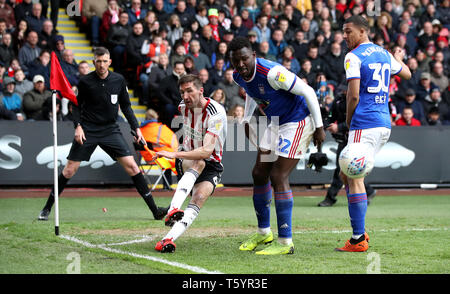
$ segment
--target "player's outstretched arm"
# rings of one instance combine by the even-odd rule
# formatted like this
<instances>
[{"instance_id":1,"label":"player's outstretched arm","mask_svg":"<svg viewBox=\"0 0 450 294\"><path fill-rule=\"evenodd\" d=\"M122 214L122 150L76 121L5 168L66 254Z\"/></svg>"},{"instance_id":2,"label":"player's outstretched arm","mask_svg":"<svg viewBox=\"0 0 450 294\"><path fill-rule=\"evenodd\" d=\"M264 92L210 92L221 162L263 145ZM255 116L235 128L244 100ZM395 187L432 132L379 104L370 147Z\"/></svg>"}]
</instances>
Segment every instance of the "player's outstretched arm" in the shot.
<instances>
[{"instance_id":1,"label":"player's outstretched arm","mask_svg":"<svg viewBox=\"0 0 450 294\"><path fill-rule=\"evenodd\" d=\"M214 150L216 142L216 135L207 132L203 140L203 146L190 151L180 151L174 152L164 151L160 151L156 153L159 157L165 157L170 159L179 158L181 159L196 160L208 159L212 154Z\"/></svg>"}]
</instances>

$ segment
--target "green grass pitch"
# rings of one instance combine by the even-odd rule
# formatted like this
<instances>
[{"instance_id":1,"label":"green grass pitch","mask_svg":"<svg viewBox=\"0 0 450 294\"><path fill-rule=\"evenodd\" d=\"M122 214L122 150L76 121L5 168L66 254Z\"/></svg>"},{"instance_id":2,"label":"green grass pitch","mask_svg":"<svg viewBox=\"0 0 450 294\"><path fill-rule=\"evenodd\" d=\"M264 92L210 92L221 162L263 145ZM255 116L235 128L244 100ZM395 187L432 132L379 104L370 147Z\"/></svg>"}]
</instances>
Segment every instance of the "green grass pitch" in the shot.
<instances>
[{"instance_id":1,"label":"green grass pitch","mask_svg":"<svg viewBox=\"0 0 450 294\"><path fill-rule=\"evenodd\" d=\"M351 234L346 197L339 196L336 206L325 208L315 206L323 197L294 197L293 228L294 254L279 256L259 256L251 252L238 251L239 244L256 229L256 220L251 197L211 197L201 211L199 216L187 232L176 241L177 249L174 254L162 254L154 250L155 243L163 237L168 230L162 221L154 221L141 198L60 198L60 237L54 235L54 210L47 222L37 221L37 215L45 202L44 198L0 199L0 274L28 274L37 273L64 274L74 269L72 256L79 256L79 273L170 274L214 273L235 274L363 274L375 272L386 274L394 273L411 274L445 274L450 272L450 195L404 196L377 196L368 208L366 229L371 238L368 253L351 253L335 252L334 247L341 247ZM274 206L272 202L272 228L276 235L276 218ZM154 197L159 205L168 205L171 199ZM106 213L101 208L108 208Z\"/></svg>"}]
</instances>

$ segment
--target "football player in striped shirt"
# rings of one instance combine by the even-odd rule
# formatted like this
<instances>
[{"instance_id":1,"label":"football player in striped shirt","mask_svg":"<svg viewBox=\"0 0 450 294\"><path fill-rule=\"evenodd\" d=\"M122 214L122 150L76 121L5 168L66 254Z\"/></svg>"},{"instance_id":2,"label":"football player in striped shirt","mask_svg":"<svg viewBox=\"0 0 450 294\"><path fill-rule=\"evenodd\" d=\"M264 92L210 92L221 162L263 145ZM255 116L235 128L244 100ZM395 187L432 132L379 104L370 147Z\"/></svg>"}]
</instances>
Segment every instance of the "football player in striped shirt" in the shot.
<instances>
[{"instance_id":1,"label":"football player in striped shirt","mask_svg":"<svg viewBox=\"0 0 450 294\"><path fill-rule=\"evenodd\" d=\"M179 181L165 220L165 224L172 227L166 236L156 244L155 249L161 252L174 252L176 247L174 241L184 233L198 215L200 210L210 195L212 195L216 186L220 180L223 171L222 158L227 129L227 118L225 108L212 99L203 96L203 85L198 76L189 74L181 77L178 83L182 100L178 108L182 116L183 122L183 151L172 152L164 151L157 152L157 156L163 156L171 159L175 158L178 173L183 176ZM184 201L192 190L192 198L185 211L181 210Z\"/></svg>"},{"instance_id":2,"label":"football player in striped shirt","mask_svg":"<svg viewBox=\"0 0 450 294\"><path fill-rule=\"evenodd\" d=\"M373 160L376 154L388 141L391 131L391 122L388 102L389 98L389 85L391 75L397 75L404 79L410 79L411 73L409 69L402 61L404 56L402 50L397 50L393 55L383 48L370 42L368 35L369 25L364 17L356 15L347 19L343 26L344 38L350 51L344 59L348 89L346 98L347 102L346 118L349 131L348 144L357 143L364 143ZM354 252L362 252L367 250L369 237L365 230L365 217L367 209L367 196L364 183L364 177L353 179L347 177L341 172L341 176L345 185L348 201L348 208L353 234L343 247L335 249L339 251Z\"/></svg>"},{"instance_id":3,"label":"football player in striped shirt","mask_svg":"<svg viewBox=\"0 0 450 294\"><path fill-rule=\"evenodd\" d=\"M292 221L293 195L289 183L289 175L307 149L311 141L317 146L323 142L325 137L319 104L314 89L280 64L257 57L246 37L237 37L230 42L229 51L232 64L235 70L233 74L234 81L246 91L246 101L244 122L248 122L258 103L260 108L271 121L259 143L257 157L252 173L254 186L253 191L253 202L256 213L258 225L257 232L252 235L240 246L240 250L247 251L253 250L259 245L273 242L273 234L270 227L270 206L272 199L272 185L274 192L278 231L278 241L255 253L265 255L288 254L294 253L294 245L292 241ZM265 160L269 154L275 154L276 160ZM247 123L245 129L250 130Z\"/></svg>"}]
</instances>

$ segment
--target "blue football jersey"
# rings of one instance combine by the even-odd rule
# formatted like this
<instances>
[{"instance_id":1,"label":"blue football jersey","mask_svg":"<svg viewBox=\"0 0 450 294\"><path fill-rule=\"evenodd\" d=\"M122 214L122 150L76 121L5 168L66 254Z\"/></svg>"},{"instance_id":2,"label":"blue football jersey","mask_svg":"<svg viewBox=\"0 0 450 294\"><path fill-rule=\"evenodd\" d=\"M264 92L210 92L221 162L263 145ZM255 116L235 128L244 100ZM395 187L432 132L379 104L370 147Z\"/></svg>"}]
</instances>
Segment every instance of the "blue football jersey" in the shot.
<instances>
[{"instance_id":1,"label":"blue football jersey","mask_svg":"<svg viewBox=\"0 0 450 294\"><path fill-rule=\"evenodd\" d=\"M402 70L401 66L388 51L381 47L372 43L363 43L347 54L345 58L345 66L347 81L358 78L360 81L359 102L354 112L349 130L365 129L379 127L391 128L391 123L388 103L389 99L389 89L391 74L397 74Z\"/></svg>"},{"instance_id":2,"label":"blue football jersey","mask_svg":"<svg viewBox=\"0 0 450 294\"><path fill-rule=\"evenodd\" d=\"M296 95L286 90L274 87L273 85L283 83L290 83L283 88L291 89L299 78L294 74L278 63L260 58L256 58L255 73L253 77L250 81L245 81L236 70L233 74L234 81L246 91L247 95L255 100L265 113L269 120L275 116L279 116L279 125L291 122L297 122L301 121L310 114L304 97Z\"/></svg>"}]
</instances>

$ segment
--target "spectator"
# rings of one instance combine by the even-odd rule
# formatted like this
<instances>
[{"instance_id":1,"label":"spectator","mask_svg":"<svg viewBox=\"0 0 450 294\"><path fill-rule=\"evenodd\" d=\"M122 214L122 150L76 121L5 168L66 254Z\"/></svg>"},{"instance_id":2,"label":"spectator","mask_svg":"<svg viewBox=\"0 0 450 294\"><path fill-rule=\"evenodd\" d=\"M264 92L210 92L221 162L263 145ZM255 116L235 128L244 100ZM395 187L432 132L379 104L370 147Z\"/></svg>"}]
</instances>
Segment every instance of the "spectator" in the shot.
<instances>
[{"instance_id":1,"label":"spectator","mask_svg":"<svg viewBox=\"0 0 450 294\"><path fill-rule=\"evenodd\" d=\"M211 81L214 86L217 86L219 82L223 80L225 71L224 66L225 62L223 58L221 57L216 58L214 66L214 67L209 70L209 76Z\"/></svg>"},{"instance_id":2,"label":"spectator","mask_svg":"<svg viewBox=\"0 0 450 294\"><path fill-rule=\"evenodd\" d=\"M36 119L37 120L49 121L53 121L53 112L52 101L52 97L48 97L44 102L42 106L42 109L41 116ZM59 121L63 121L63 116L61 110L61 101L60 99L56 99L56 120Z\"/></svg>"},{"instance_id":3,"label":"spectator","mask_svg":"<svg viewBox=\"0 0 450 294\"><path fill-rule=\"evenodd\" d=\"M419 33L418 42L418 44L419 48L423 49L427 49L426 48L430 42L435 42L438 36L434 33L433 32L432 22L426 21L423 25L423 33Z\"/></svg>"},{"instance_id":4,"label":"spectator","mask_svg":"<svg viewBox=\"0 0 450 294\"><path fill-rule=\"evenodd\" d=\"M256 25L252 28L252 31L255 31L257 34L257 43L261 44L262 42L269 41L271 37L271 30L268 26L268 20L267 16L263 15L259 15L257 19Z\"/></svg>"},{"instance_id":5,"label":"spectator","mask_svg":"<svg viewBox=\"0 0 450 294\"><path fill-rule=\"evenodd\" d=\"M218 83L217 88L219 88L223 90L225 94L226 98L227 96L225 107L226 109L230 109L233 105L240 103L244 104L244 100L240 97L239 90L240 87L234 82L233 77L233 68L229 68L225 71L224 75L224 79Z\"/></svg>"},{"instance_id":6,"label":"spectator","mask_svg":"<svg viewBox=\"0 0 450 294\"><path fill-rule=\"evenodd\" d=\"M412 89L416 91L418 90L418 86L420 82L420 77L422 72L418 67L418 63L416 58L414 57L408 59L407 64L410 70L412 75L410 80L406 80L402 79L399 84L399 95L402 96L404 95L407 89Z\"/></svg>"},{"instance_id":7,"label":"spectator","mask_svg":"<svg viewBox=\"0 0 450 294\"><path fill-rule=\"evenodd\" d=\"M20 69L21 69L20 63L18 59L17 58L13 58L15 59L12 59L9 66L7 70L7 74L8 76L13 77L16 71Z\"/></svg>"},{"instance_id":8,"label":"spectator","mask_svg":"<svg viewBox=\"0 0 450 294\"><path fill-rule=\"evenodd\" d=\"M129 35L126 47L126 57L127 67L131 68L136 69L144 64L144 59L145 55L141 54L141 49L147 37L143 34L144 30L143 23L139 21L133 24L132 33ZM134 75L134 79L136 79L136 75ZM136 73L138 70L133 71Z\"/></svg>"},{"instance_id":9,"label":"spectator","mask_svg":"<svg viewBox=\"0 0 450 294\"><path fill-rule=\"evenodd\" d=\"M260 15L260 10L258 7L256 0L244 0L244 1L243 5L241 9L243 9L247 10L249 14L249 18L255 23L255 19L256 20L258 15Z\"/></svg>"},{"instance_id":10,"label":"spectator","mask_svg":"<svg viewBox=\"0 0 450 294\"><path fill-rule=\"evenodd\" d=\"M23 99L23 110L28 120L39 120L42 116L42 107L45 101L52 95L50 91L45 88L44 77L40 75L36 75L33 79L33 83L34 87L31 91L25 93Z\"/></svg>"},{"instance_id":11,"label":"spectator","mask_svg":"<svg viewBox=\"0 0 450 294\"><path fill-rule=\"evenodd\" d=\"M190 43L193 38L193 34L191 30L187 30L187 29L183 31L182 38L180 42L184 45L186 53L186 55L189 51L190 47Z\"/></svg>"},{"instance_id":12,"label":"spectator","mask_svg":"<svg viewBox=\"0 0 450 294\"><path fill-rule=\"evenodd\" d=\"M443 59L440 61L443 62L445 64L449 64L450 58L450 49L449 49L447 37L443 36L439 36L437 39L437 50L436 55L438 52L442 52L443 56ZM446 74L448 75L448 71Z\"/></svg>"},{"instance_id":13,"label":"spectator","mask_svg":"<svg viewBox=\"0 0 450 294\"><path fill-rule=\"evenodd\" d=\"M311 61L312 71L316 73L321 72L324 70L324 63L322 59L319 55L319 52L317 43L313 42L312 41L309 45L307 54L307 58Z\"/></svg>"},{"instance_id":14,"label":"spectator","mask_svg":"<svg viewBox=\"0 0 450 294\"><path fill-rule=\"evenodd\" d=\"M26 37L28 33L28 26L27 22L23 19L24 20L20 20L17 26L13 32L12 35L14 50L15 55L17 56L20 49L25 43L26 41ZM21 2L24 3L26 2Z\"/></svg>"},{"instance_id":15,"label":"spectator","mask_svg":"<svg viewBox=\"0 0 450 294\"><path fill-rule=\"evenodd\" d=\"M268 18L268 26L272 31L276 26L276 18L273 17L272 11L272 7L270 3L268 2L263 2L261 5L261 10L260 14L262 15L266 15Z\"/></svg>"},{"instance_id":16,"label":"spectator","mask_svg":"<svg viewBox=\"0 0 450 294\"><path fill-rule=\"evenodd\" d=\"M269 54L270 54L276 57L277 59L281 57L282 54L284 49L287 45L287 43L284 39L283 32L281 29L277 28L273 30L271 39L269 41Z\"/></svg>"},{"instance_id":17,"label":"spectator","mask_svg":"<svg viewBox=\"0 0 450 294\"><path fill-rule=\"evenodd\" d=\"M173 46L177 40L178 40L182 37L184 29L183 28L178 15L176 14L172 14L169 18L166 27L168 32L167 39L168 40L170 45Z\"/></svg>"},{"instance_id":18,"label":"spectator","mask_svg":"<svg viewBox=\"0 0 450 294\"><path fill-rule=\"evenodd\" d=\"M79 80L79 76L78 65L75 60L73 51L70 49L66 49L63 53L63 59L60 63L62 69L69 82L72 86L74 86L78 85Z\"/></svg>"},{"instance_id":19,"label":"spectator","mask_svg":"<svg viewBox=\"0 0 450 294\"><path fill-rule=\"evenodd\" d=\"M47 16L48 8L48 2L50 1L51 7L50 18L54 27L56 27L58 22L58 18L60 5L60 0L45 0L41 0L42 6L42 15Z\"/></svg>"},{"instance_id":20,"label":"spectator","mask_svg":"<svg viewBox=\"0 0 450 294\"><path fill-rule=\"evenodd\" d=\"M0 0L0 19L4 19L6 24L6 27L8 31L12 31L16 26L16 21L13 7L6 3L6 0Z\"/></svg>"},{"instance_id":21,"label":"spectator","mask_svg":"<svg viewBox=\"0 0 450 294\"><path fill-rule=\"evenodd\" d=\"M207 25L202 28L202 35L201 35L199 40L201 48L201 52L202 52L208 56L214 57L213 56L217 50L218 42L213 38L212 33L212 29L210 25ZM226 43L224 43L225 45L226 47Z\"/></svg>"},{"instance_id":22,"label":"spectator","mask_svg":"<svg viewBox=\"0 0 450 294\"><path fill-rule=\"evenodd\" d=\"M34 76L39 75L43 76L45 81L45 85L48 89L50 86L50 63L51 57L50 52L46 50L42 50L39 55L39 58L35 59L30 65L28 74L26 75L29 80L33 80ZM64 61L63 60L62 58L60 62Z\"/></svg>"},{"instance_id":23,"label":"spectator","mask_svg":"<svg viewBox=\"0 0 450 294\"><path fill-rule=\"evenodd\" d=\"M46 20L46 18L42 13L42 4L40 3L34 3L33 6L32 10L32 14L26 17L25 19L27 22L29 26L30 30L36 31L39 35L41 33L44 21Z\"/></svg>"},{"instance_id":24,"label":"spectator","mask_svg":"<svg viewBox=\"0 0 450 294\"><path fill-rule=\"evenodd\" d=\"M437 8L437 12L439 16L439 19L444 26L445 27L448 29L450 24L450 1L448 0L444 0L440 3L442 4Z\"/></svg>"},{"instance_id":25,"label":"spectator","mask_svg":"<svg viewBox=\"0 0 450 294\"><path fill-rule=\"evenodd\" d=\"M143 8L142 9L142 5L141 0L131 0L131 6L132 7L127 10L128 16L128 23L130 27L136 22L139 20L144 20L147 13L147 9Z\"/></svg>"},{"instance_id":26,"label":"spectator","mask_svg":"<svg viewBox=\"0 0 450 294\"><path fill-rule=\"evenodd\" d=\"M312 35L315 36L315 35L319 30L319 25L317 21L315 19L315 15L313 10L307 10L305 13L304 18L308 20L310 29L309 30Z\"/></svg>"},{"instance_id":27,"label":"spectator","mask_svg":"<svg viewBox=\"0 0 450 294\"><path fill-rule=\"evenodd\" d=\"M15 83L14 78L9 77L5 77L3 84L4 88L2 93L0 95L0 104L1 104L7 109L17 114L17 116L23 116L22 98L19 94L15 92Z\"/></svg>"},{"instance_id":28,"label":"spectator","mask_svg":"<svg viewBox=\"0 0 450 294\"><path fill-rule=\"evenodd\" d=\"M328 0L327 2L327 6L329 10L330 18L330 19L332 30L337 30L341 29L343 21L343 12L337 9L336 4L337 6L336 0Z\"/></svg>"},{"instance_id":29,"label":"spectator","mask_svg":"<svg viewBox=\"0 0 450 294\"><path fill-rule=\"evenodd\" d=\"M12 37L10 33L4 33L1 41L0 48L0 61L4 63L5 64L9 64L15 57L14 47L12 43Z\"/></svg>"},{"instance_id":30,"label":"spectator","mask_svg":"<svg viewBox=\"0 0 450 294\"><path fill-rule=\"evenodd\" d=\"M211 64L209 57L200 51L200 42L197 40L192 40L190 44L190 52L186 56L190 56L193 60L195 67L195 69L199 71L202 69L209 69L212 67Z\"/></svg>"},{"instance_id":31,"label":"spectator","mask_svg":"<svg viewBox=\"0 0 450 294\"><path fill-rule=\"evenodd\" d=\"M147 75L151 70L152 66L154 62L158 62L159 60L159 55L163 53L167 53L168 52L168 48L163 42L163 38L159 35L155 35L153 38L153 42L149 44L148 40L144 40L140 53L147 57L149 61L145 64L144 68L146 69L145 72ZM140 80L143 82L145 81Z\"/></svg>"},{"instance_id":32,"label":"spectator","mask_svg":"<svg viewBox=\"0 0 450 294\"><path fill-rule=\"evenodd\" d=\"M225 108L226 96L223 90L219 88L215 90L210 94L210 98L214 100L220 104L228 111L229 110Z\"/></svg>"},{"instance_id":33,"label":"spectator","mask_svg":"<svg viewBox=\"0 0 450 294\"><path fill-rule=\"evenodd\" d=\"M221 30L223 30L219 22L219 14L217 9L213 8L212 8L208 10L208 14L209 24L212 30L212 34L214 39L218 42L220 41L220 37L222 34Z\"/></svg>"},{"instance_id":34,"label":"spectator","mask_svg":"<svg viewBox=\"0 0 450 294\"><path fill-rule=\"evenodd\" d=\"M425 22L433 22L433 20L437 20L438 16L436 13L436 9L433 3L428 3L425 8L425 11L420 15L419 22L420 27L423 27Z\"/></svg>"},{"instance_id":35,"label":"spectator","mask_svg":"<svg viewBox=\"0 0 450 294\"><path fill-rule=\"evenodd\" d=\"M172 15L176 15L179 17L179 21L181 25L181 27L187 27L191 21L192 20L191 16L192 17L187 9L187 7L186 0L178 0L176 4L176 6Z\"/></svg>"},{"instance_id":36,"label":"spectator","mask_svg":"<svg viewBox=\"0 0 450 294\"><path fill-rule=\"evenodd\" d=\"M20 70L15 71L14 77L15 83L15 92L19 94L22 98L23 97L25 93L32 90L33 88L33 84L30 80L26 79L25 75L23 71L24 70L18 69Z\"/></svg>"},{"instance_id":37,"label":"spectator","mask_svg":"<svg viewBox=\"0 0 450 294\"><path fill-rule=\"evenodd\" d=\"M242 17L239 15L235 15L232 17L232 21L230 26L230 30L234 35L235 37L240 36L244 37L247 36L249 29L243 25L242 21ZM231 0L233 1L235 0Z\"/></svg>"},{"instance_id":38,"label":"spectator","mask_svg":"<svg viewBox=\"0 0 450 294\"><path fill-rule=\"evenodd\" d=\"M431 82L431 77L430 73L426 72L422 72L420 78L420 82L418 86L418 89L416 93L417 97L418 100L423 102L424 104L426 100L430 100L430 96L432 88L439 88Z\"/></svg>"},{"instance_id":39,"label":"spectator","mask_svg":"<svg viewBox=\"0 0 450 294\"><path fill-rule=\"evenodd\" d=\"M196 7L196 11L195 18L200 25L202 27L203 27L208 24L209 24L209 20L207 15L207 11L206 7L202 4L200 4Z\"/></svg>"},{"instance_id":40,"label":"spectator","mask_svg":"<svg viewBox=\"0 0 450 294\"><path fill-rule=\"evenodd\" d=\"M220 42L219 42L216 48L215 52L212 53L211 58L211 64L215 64L216 59L221 58L224 60L223 70L225 70L230 67L230 62L229 57L227 53L228 45L226 42L222 41Z\"/></svg>"},{"instance_id":41,"label":"spectator","mask_svg":"<svg viewBox=\"0 0 450 294\"><path fill-rule=\"evenodd\" d=\"M256 52L259 52L259 43L257 41L257 33L255 31L251 30L250 32L249 30L248 37L249 41L252 47L252 50Z\"/></svg>"},{"instance_id":42,"label":"spectator","mask_svg":"<svg viewBox=\"0 0 450 294\"><path fill-rule=\"evenodd\" d=\"M159 22L161 26L166 24L170 15L170 14L165 11L164 6L164 1L162 0L155 0L153 5L152 10L155 14L157 19Z\"/></svg>"},{"instance_id":43,"label":"spectator","mask_svg":"<svg viewBox=\"0 0 450 294\"><path fill-rule=\"evenodd\" d=\"M245 109L243 105L239 104L236 104L232 106L228 112L228 116L231 117L232 117L232 121L236 122L241 123L242 120L244 116L244 113Z\"/></svg>"},{"instance_id":44,"label":"spectator","mask_svg":"<svg viewBox=\"0 0 450 294\"><path fill-rule=\"evenodd\" d=\"M99 30L99 41L102 43L106 42L106 40L107 34L111 26L115 24L119 21L119 16L122 11L116 0L109 0L108 3L107 8L104 12L102 16L102 19L101 24Z\"/></svg>"},{"instance_id":45,"label":"spectator","mask_svg":"<svg viewBox=\"0 0 450 294\"><path fill-rule=\"evenodd\" d=\"M408 89L405 94L405 98L396 103L396 108L399 113L403 113L402 112L405 107L411 107L413 111L414 115L413 115L415 119L419 120L422 124L424 124L426 119L424 109L423 103L421 101L417 101L416 98L416 94L414 90L412 89Z\"/></svg>"},{"instance_id":46,"label":"spectator","mask_svg":"<svg viewBox=\"0 0 450 294\"><path fill-rule=\"evenodd\" d=\"M411 107L407 106L403 109L402 113L401 118L396 121L395 124L398 126L421 126L421 125L420 121L414 118L414 113Z\"/></svg>"},{"instance_id":47,"label":"spectator","mask_svg":"<svg viewBox=\"0 0 450 294\"><path fill-rule=\"evenodd\" d=\"M439 62L434 62L432 69L431 76L431 82L438 86L441 92L442 92L447 88L449 84L449 80L447 76L444 73L444 68L442 63L438 61Z\"/></svg>"},{"instance_id":48,"label":"spectator","mask_svg":"<svg viewBox=\"0 0 450 294\"><path fill-rule=\"evenodd\" d=\"M32 15L33 5L32 0L24 0L20 3L14 8L15 12L15 19L17 23L21 21L21 20L25 20L28 16Z\"/></svg>"},{"instance_id":49,"label":"spectator","mask_svg":"<svg viewBox=\"0 0 450 294\"><path fill-rule=\"evenodd\" d=\"M51 20L47 19L43 22L42 32L39 35L39 47L42 49L51 51L54 47L55 38L56 36L56 32L54 29L53 23Z\"/></svg>"},{"instance_id":50,"label":"spectator","mask_svg":"<svg viewBox=\"0 0 450 294\"><path fill-rule=\"evenodd\" d=\"M437 126L442 125L441 116L438 107L432 107L427 114L427 119L426 121L428 126Z\"/></svg>"},{"instance_id":51,"label":"spectator","mask_svg":"<svg viewBox=\"0 0 450 294\"><path fill-rule=\"evenodd\" d=\"M183 62L176 62L173 70L172 74L162 79L159 89L159 101L162 106L163 117L162 122L173 129L176 127L171 124L173 118L178 111L177 108L181 100L181 97L179 92L178 81L180 77L186 73Z\"/></svg>"},{"instance_id":52,"label":"spectator","mask_svg":"<svg viewBox=\"0 0 450 294\"><path fill-rule=\"evenodd\" d=\"M185 46L181 43L183 42L177 42L174 46L170 56L170 64L173 68L176 61L177 62L178 61L183 63L185 58L186 53Z\"/></svg>"},{"instance_id":53,"label":"spectator","mask_svg":"<svg viewBox=\"0 0 450 294\"><path fill-rule=\"evenodd\" d=\"M82 15L87 18L88 23L90 30L92 46L96 47L100 45L100 27L103 15L108 8L108 4L106 0L83 0L82 11Z\"/></svg>"},{"instance_id":54,"label":"spectator","mask_svg":"<svg viewBox=\"0 0 450 294\"><path fill-rule=\"evenodd\" d=\"M310 21L306 18L302 18L300 22L300 28L301 30L304 34L304 38L308 43L314 39L315 37L315 33L313 33L310 27Z\"/></svg>"},{"instance_id":55,"label":"spectator","mask_svg":"<svg viewBox=\"0 0 450 294\"><path fill-rule=\"evenodd\" d=\"M211 93L216 89L215 85L213 85L212 81L209 76L209 73L207 69L204 68L199 70L199 74L198 75L203 84L203 92L205 97L210 97Z\"/></svg>"},{"instance_id":56,"label":"spectator","mask_svg":"<svg viewBox=\"0 0 450 294\"><path fill-rule=\"evenodd\" d=\"M394 42L392 26L392 17L388 12L384 11L383 11L379 17L377 19L375 33L379 35L383 38L385 44L389 44Z\"/></svg>"},{"instance_id":57,"label":"spectator","mask_svg":"<svg viewBox=\"0 0 450 294\"><path fill-rule=\"evenodd\" d=\"M345 70L343 66L344 62L344 55L342 52L341 47L338 42L333 42L331 46L331 52L330 52L324 56L324 72L326 77L328 81L336 86L342 83L345 79Z\"/></svg>"},{"instance_id":58,"label":"spectator","mask_svg":"<svg viewBox=\"0 0 450 294\"><path fill-rule=\"evenodd\" d=\"M301 69L298 75L299 75L300 78L304 78L309 85L313 87L314 87L315 82L316 74L313 70L312 72L312 65L310 60L306 58L301 61Z\"/></svg>"},{"instance_id":59,"label":"spectator","mask_svg":"<svg viewBox=\"0 0 450 294\"><path fill-rule=\"evenodd\" d=\"M30 64L40 55L41 50L42 49L38 47L38 33L35 31L30 31L27 36L27 41L24 45L19 51L18 58L20 65L24 72L28 72Z\"/></svg>"},{"instance_id":60,"label":"spectator","mask_svg":"<svg viewBox=\"0 0 450 294\"><path fill-rule=\"evenodd\" d=\"M426 97L424 102L423 102L425 113L429 113L431 108L433 107L437 107L439 109L440 117L444 117L449 113L450 107L441 97L441 93L438 87L434 86L431 90L430 95Z\"/></svg>"},{"instance_id":61,"label":"spectator","mask_svg":"<svg viewBox=\"0 0 450 294\"><path fill-rule=\"evenodd\" d=\"M241 10L241 14L242 22L243 26L247 28L249 30L251 30L254 26L255 25L254 22L250 16L249 10L244 8L242 9Z\"/></svg>"},{"instance_id":62,"label":"spectator","mask_svg":"<svg viewBox=\"0 0 450 294\"><path fill-rule=\"evenodd\" d=\"M19 118L20 117L21 120L23 120L23 117L21 116L18 116L14 112L7 109L2 105L0 103L0 120L18 120Z\"/></svg>"},{"instance_id":63,"label":"spectator","mask_svg":"<svg viewBox=\"0 0 450 294\"><path fill-rule=\"evenodd\" d=\"M223 7L227 13L227 17L229 18L233 18L234 16L239 15L239 8L241 5L241 4L243 1L238 0L239 4L238 2L237 4L235 0L226 0L224 5L223 6Z\"/></svg>"},{"instance_id":64,"label":"spectator","mask_svg":"<svg viewBox=\"0 0 450 294\"><path fill-rule=\"evenodd\" d=\"M65 45L64 36L60 35L56 35L54 41L54 51L59 61L62 60L62 55L65 49Z\"/></svg>"},{"instance_id":65,"label":"spectator","mask_svg":"<svg viewBox=\"0 0 450 294\"><path fill-rule=\"evenodd\" d=\"M277 18L284 13L284 0L283 2L280 0L270 0L269 2L272 6L272 13L273 17Z\"/></svg>"},{"instance_id":66,"label":"spectator","mask_svg":"<svg viewBox=\"0 0 450 294\"><path fill-rule=\"evenodd\" d=\"M162 106L161 105L157 105L153 101L157 100L157 93L158 93L163 79L172 74L173 70L172 66L169 63L169 59L167 54L164 53L160 55L159 60L156 65L152 69L149 75L147 91L148 91L149 100L146 107L158 109Z\"/></svg>"},{"instance_id":67,"label":"spectator","mask_svg":"<svg viewBox=\"0 0 450 294\"><path fill-rule=\"evenodd\" d=\"M300 71L301 68L300 65L299 61L295 58L295 51L292 45L287 45L284 49L280 57L278 60L279 63L282 63L283 59L287 59L291 61L291 66L290 71L296 74Z\"/></svg>"},{"instance_id":68,"label":"spectator","mask_svg":"<svg viewBox=\"0 0 450 294\"><path fill-rule=\"evenodd\" d=\"M413 55L416 50L417 47L416 32L415 32L411 30L407 21L402 21L399 28L398 33L397 35L401 34L405 36L406 36L406 44L409 49L409 56Z\"/></svg>"},{"instance_id":69,"label":"spectator","mask_svg":"<svg viewBox=\"0 0 450 294\"><path fill-rule=\"evenodd\" d=\"M90 68L89 63L86 61L84 60L79 63L78 68L80 78L85 75L86 75L91 71Z\"/></svg>"},{"instance_id":70,"label":"spectator","mask_svg":"<svg viewBox=\"0 0 450 294\"><path fill-rule=\"evenodd\" d=\"M273 55L269 53L270 46L268 41L264 41L259 44L259 49L257 52L257 57L259 57L267 59L276 62L277 58Z\"/></svg>"},{"instance_id":71,"label":"spectator","mask_svg":"<svg viewBox=\"0 0 450 294\"><path fill-rule=\"evenodd\" d=\"M154 11L148 11L147 15L146 15L144 23L143 22L144 28L144 35L145 35L149 38L154 35L158 34L164 27L165 26L161 27L160 23L158 20Z\"/></svg>"},{"instance_id":72,"label":"spectator","mask_svg":"<svg viewBox=\"0 0 450 294\"><path fill-rule=\"evenodd\" d=\"M128 22L128 13L122 12L119 17L119 22L113 25L108 33L107 40L108 45L111 50L111 54L112 64L116 72L123 72L124 52L125 54L127 43L128 37L130 36L132 29Z\"/></svg>"}]
</instances>

